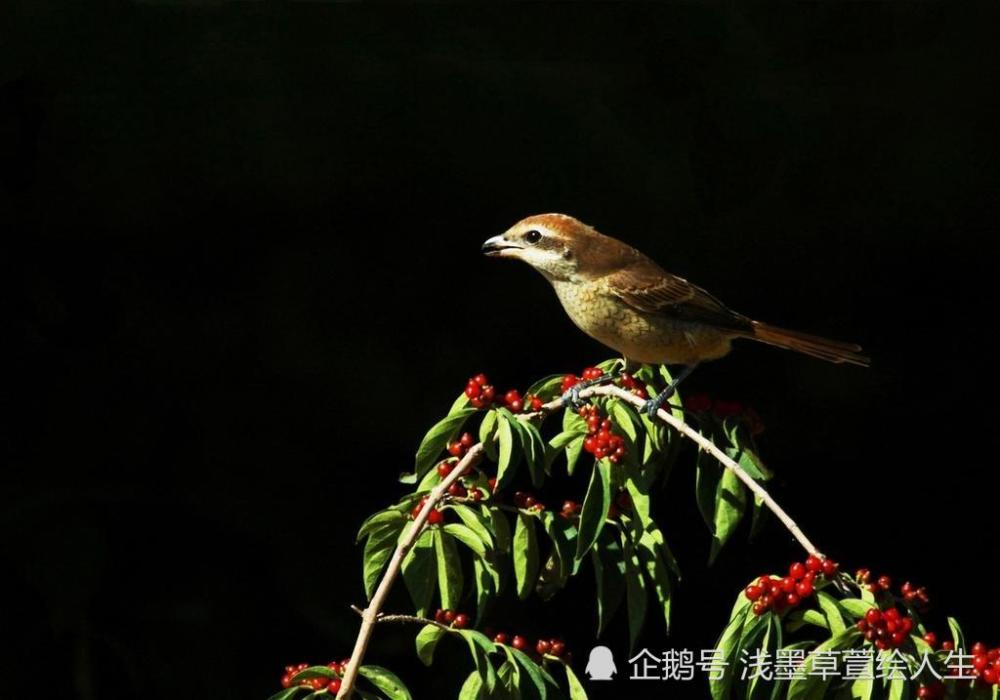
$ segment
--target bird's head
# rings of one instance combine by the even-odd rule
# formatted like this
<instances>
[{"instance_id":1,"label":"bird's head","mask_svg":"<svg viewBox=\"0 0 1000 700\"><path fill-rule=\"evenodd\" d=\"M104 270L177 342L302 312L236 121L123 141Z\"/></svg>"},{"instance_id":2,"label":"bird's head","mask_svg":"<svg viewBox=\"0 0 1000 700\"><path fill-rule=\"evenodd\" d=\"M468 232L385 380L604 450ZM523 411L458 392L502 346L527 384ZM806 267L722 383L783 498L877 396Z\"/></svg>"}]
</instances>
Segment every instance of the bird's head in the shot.
<instances>
[{"instance_id":1,"label":"bird's head","mask_svg":"<svg viewBox=\"0 0 1000 700\"><path fill-rule=\"evenodd\" d=\"M575 218L562 214L543 214L528 217L516 223L505 232L489 239L482 246L483 253L489 256L517 259L527 263L551 280L567 280L578 276L582 268L587 266L588 253L596 239L604 237Z\"/></svg>"}]
</instances>

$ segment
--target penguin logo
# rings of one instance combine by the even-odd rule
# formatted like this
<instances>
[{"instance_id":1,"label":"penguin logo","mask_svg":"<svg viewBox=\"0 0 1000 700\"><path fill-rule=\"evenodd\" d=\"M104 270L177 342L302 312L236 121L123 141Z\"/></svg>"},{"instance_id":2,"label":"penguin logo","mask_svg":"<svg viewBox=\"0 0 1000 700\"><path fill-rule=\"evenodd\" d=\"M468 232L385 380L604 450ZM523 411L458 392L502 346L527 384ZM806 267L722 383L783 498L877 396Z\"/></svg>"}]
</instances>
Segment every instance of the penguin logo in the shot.
<instances>
[{"instance_id":1,"label":"penguin logo","mask_svg":"<svg viewBox=\"0 0 1000 700\"><path fill-rule=\"evenodd\" d=\"M608 647L602 646L596 646L591 650L585 672L592 681L607 681L612 680L612 676L617 673L617 668L611 651Z\"/></svg>"}]
</instances>

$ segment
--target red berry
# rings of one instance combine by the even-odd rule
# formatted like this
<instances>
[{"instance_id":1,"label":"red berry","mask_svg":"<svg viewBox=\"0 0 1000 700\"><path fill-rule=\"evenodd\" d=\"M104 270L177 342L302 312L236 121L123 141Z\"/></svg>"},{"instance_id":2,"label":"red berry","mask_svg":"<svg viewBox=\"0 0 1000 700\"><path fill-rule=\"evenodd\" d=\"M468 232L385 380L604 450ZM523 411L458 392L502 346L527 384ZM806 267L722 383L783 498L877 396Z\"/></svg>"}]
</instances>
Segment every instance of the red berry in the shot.
<instances>
[{"instance_id":1,"label":"red berry","mask_svg":"<svg viewBox=\"0 0 1000 700\"><path fill-rule=\"evenodd\" d=\"M461 457L464 453L463 447L459 441L449 443L447 450L450 455L457 457Z\"/></svg>"},{"instance_id":2,"label":"red berry","mask_svg":"<svg viewBox=\"0 0 1000 700\"><path fill-rule=\"evenodd\" d=\"M491 493L496 491L497 484L497 480L495 477L491 477L486 480Z\"/></svg>"},{"instance_id":3,"label":"red berry","mask_svg":"<svg viewBox=\"0 0 1000 700\"><path fill-rule=\"evenodd\" d=\"M884 575L879 577L878 582L879 587L883 590L889 590L891 587L891 577Z\"/></svg>"},{"instance_id":4,"label":"red berry","mask_svg":"<svg viewBox=\"0 0 1000 700\"><path fill-rule=\"evenodd\" d=\"M435 621L441 624L445 624L446 622L445 615L446 611L442 609L437 609L434 616Z\"/></svg>"},{"instance_id":5,"label":"red berry","mask_svg":"<svg viewBox=\"0 0 1000 700\"><path fill-rule=\"evenodd\" d=\"M814 587L812 582L808 580L804 580L797 583L796 588L796 593L802 598L810 597L814 591Z\"/></svg>"},{"instance_id":6,"label":"red berry","mask_svg":"<svg viewBox=\"0 0 1000 700\"><path fill-rule=\"evenodd\" d=\"M770 607L766 605L761 601L753 603L752 610L755 615L761 615Z\"/></svg>"},{"instance_id":7,"label":"red berry","mask_svg":"<svg viewBox=\"0 0 1000 700\"><path fill-rule=\"evenodd\" d=\"M557 639L550 640L550 649L549 653L553 656L560 657L565 653L566 647L565 643L561 640Z\"/></svg>"},{"instance_id":8,"label":"red berry","mask_svg":"<svg viewBox=\"0 0 1000 700\"><path fill-rule=\"evenodd\" d=\"M450 462L444 461L439 463L437 467L437 472L440 478L445 478L453 470L454 464Z\"/></svg>"},{"instance_id":9,"label":"red berry","mask_svg":"<svg viewBox=\"0 0 1000 700\"><path fill-rule=\"evenodd\" d=\"M871 625L875 625L882 620L882 613L878 609L872 608L867 610L865 614L865 620Z\"/></svg>"},{"instance_id":10,"label":"red berry","mask_svg":"<svg viewBox=\"0 0 1000 700\"><path fill-rule=\"evenodd\" d=\"M790 607L794 607L798 605L801 601L800 597L794 593L788 593L785 599L786 604Z\"/></svg>"},{"instance_id":11,"label":"red berry","mask_svg":"<svg viewBox=\"0 0 1000 700\"><path fill-rule=\"evenodd\" d=\"M551 649L551 644L549 641L540 639L536 644L536 652L540 655L544 655L548 654Z\"/></svg>"},{"instance_id":12,"label":"red berry","mask_svg":"<svg viewBox=\"0 0 1000 700\"><path fill-rule=\"evenodd\" d=\"M805 565L808 571L816 572L818 573L822 571L822 560L818 557L814 555L809 555L806 560Z\"/></svg>"},{"instance_id":13,"label":"red berry","mask_svg":"<svg viewBox=\"0 0 1000 700\"><path fill-rule=\"evenodd\" d=\"M954 644L952 640L946 640L941 642L941 650L950 652L954 650Z\"/></svg>"},{"instance_id":14,"label":"red berry","mask_svg":"<svg viewBox=\"0 0 1000 700\"><path fill-rule=\"evenodd\" d=\"M822 573L828 578L834 576L837 572L839 565L835 562L829 559L825 559L822 563Z\"/></svg>"},{"instance_id":15,"label":"red berry","mask_svg":"<svg viewBox=\"0 0 1000 700\"><path fill-rule=\"evenodd\" d=\"M430 525L436 525L441 524L444 520L444 516L442 512L435 509L430 511L426 522Z\"/></svg>"},{"instance_id":16,"label":"red berry","mask_svg":"<svg viewBox=\"0 0 1000 700\"><path fill-rule=\"evenodd\" d=\"M452 627L459 629L465 629L469 624L470 620L469 616L463 613L460 613L455 616L452 622Z\"/></svg>"},{"instance_id":17,"label":"red berry","mask_svg":"<svg viewBox=\"0 0 1000 700\"><path fill-rule=\"evenodd\" d=\"M981 642L976 642L971 649L971 654L975 656L985 656L987 652L985 645Z\"/></svg>"},{"instance_id":18,"label":"red berry","mask_svg":"<svg viewBox=\"0 0 1000 700\"><path fill-rule=\"evenodd\" d=\"M451 624L456 618L456 614L453 610L447 609L443 611L443 622L446 624Z\"/></svg>"},{"instance_id":19,"label":"red berry","mask_svg":"<svg viewBox=\"0 0 1000 700\"><path fill-rule=\"evenodd\" d=\"M467 489L461 484L456 482L450 485L447 491L450 496L457 498L462 498L468 495Z\"/></svg>"},{"instance_id":20,"label":"red berry","mask_svg":"<svg viewBox=\"0 0 1000 700\"><path fill-rule=\"evenodd\" d=\"M327 689L328 693L335 694L339 692L341 688L342 682L341 678L330 679Z\"/></svg>"},{"instance_id":21,"label":"red berry","mask_svg":"<svg viewBox=\"0 0 1000 700\"><path fill-rule=\"evenodd\" d=\"M796 580L791 575L782 579L780 583L781 590L787 593L793 593L796 588Z\"/></svg>"},{"instance_id":22,"label":"red berry","mask_svg":"<svg viewBox=\"0 0 1000 700\"><path fill-rule=\"evenodd\" d=\"M806 567L803 563L799 562L794 562L789 568L789 573L790 577L796 580L802 579L806 573Z\"/></svg>"},{"instance_id":23,"label":"red berry","mask_svg":"<svg viewBox=\"0 0 1000 700\"><path fill-rule=\"evenodd\" d=\"M493 641L498 644L506 644L508 641L508 635L502 632L495 635Z\"/></svg>"},{"instance_id":24,"label":"red berry","mask_svg":"<svg viewBox=\"0 0 1000 700\"><path fill-rule=\"evenodd\" d=\"M933 650L937 645L937 638L934 632L929 631L923 635L923 639Z\"/></svg>"},{"instance_id":25,"label":"red berry","mask_svg":"<svg viewBox=\"0 0 1000 700\"><path fill-rule=\"evenodd\" d=\"M528 648L528 642L526 638L520 635L515 635L511 642L511 646L517 649L522 651Z\"/></svg>"},{"instance_id":26,"label":"red berry","mask_svg":"<svg viewBox=\"0 0 1000 700\"><path fill-rule=\"evenodd\" d=\"M747 599L751 601L756 601L762 596L763 590L760 586L755 584L750 584L745 590L745 594Z\"/></svg>"}]
</instances>

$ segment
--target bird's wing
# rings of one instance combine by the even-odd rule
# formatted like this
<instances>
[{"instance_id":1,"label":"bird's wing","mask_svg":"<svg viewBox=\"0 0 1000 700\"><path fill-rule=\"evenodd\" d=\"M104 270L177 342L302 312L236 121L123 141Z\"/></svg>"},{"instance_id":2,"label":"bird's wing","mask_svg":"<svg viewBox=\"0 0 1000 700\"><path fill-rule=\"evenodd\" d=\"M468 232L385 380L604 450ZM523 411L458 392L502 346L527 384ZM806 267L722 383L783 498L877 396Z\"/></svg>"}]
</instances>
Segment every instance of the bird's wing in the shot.
<instances>
[{"instance_id":1,"label":"bird's wing","mask_svg":"<svg viewBox=\"0 0 1000 700\"><path fill-rule=\"evenodd\" d=\"M605 280L610 292L638 311L663 315L679 319L736 331L748 330L752 325L749 319L729 309L710 293L680 277L666 272L654 265L638 265L622 269L607 276Z\"/></svg>"}]
</instances>

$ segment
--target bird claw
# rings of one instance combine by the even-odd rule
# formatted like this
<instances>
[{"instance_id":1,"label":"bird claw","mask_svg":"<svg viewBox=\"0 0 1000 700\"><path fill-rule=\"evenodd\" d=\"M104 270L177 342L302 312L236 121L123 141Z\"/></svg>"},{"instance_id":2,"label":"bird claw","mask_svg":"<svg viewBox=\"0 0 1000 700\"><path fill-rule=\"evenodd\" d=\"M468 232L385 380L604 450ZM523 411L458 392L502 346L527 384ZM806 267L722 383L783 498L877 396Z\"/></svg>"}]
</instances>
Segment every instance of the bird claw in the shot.
<instances>
[{"instance_id":1,"label":"bird claw","mask_svg":"<svg viewBox=\"0 0 1000 700\"><path fill-rule=\"evenodd\" d=\"M658 411L663 405L675 392L675 388L670 386L658 395L645 401L640 409L641 412L651 419L655 417Z\"/></svg>"},{"instance_id":2,"label":"bird claw","mask_svg":"<svg viewBox=\"0 0 1000 700\"><path fill-rule=\"evenodd\" d=\"M582 388L585 388L578 385L574 385L561 396L562 407L571 407L575 410L579 410L582 406L586 404L586 401L582 400L579 395Z\"/></svg>"}]
</instances>

